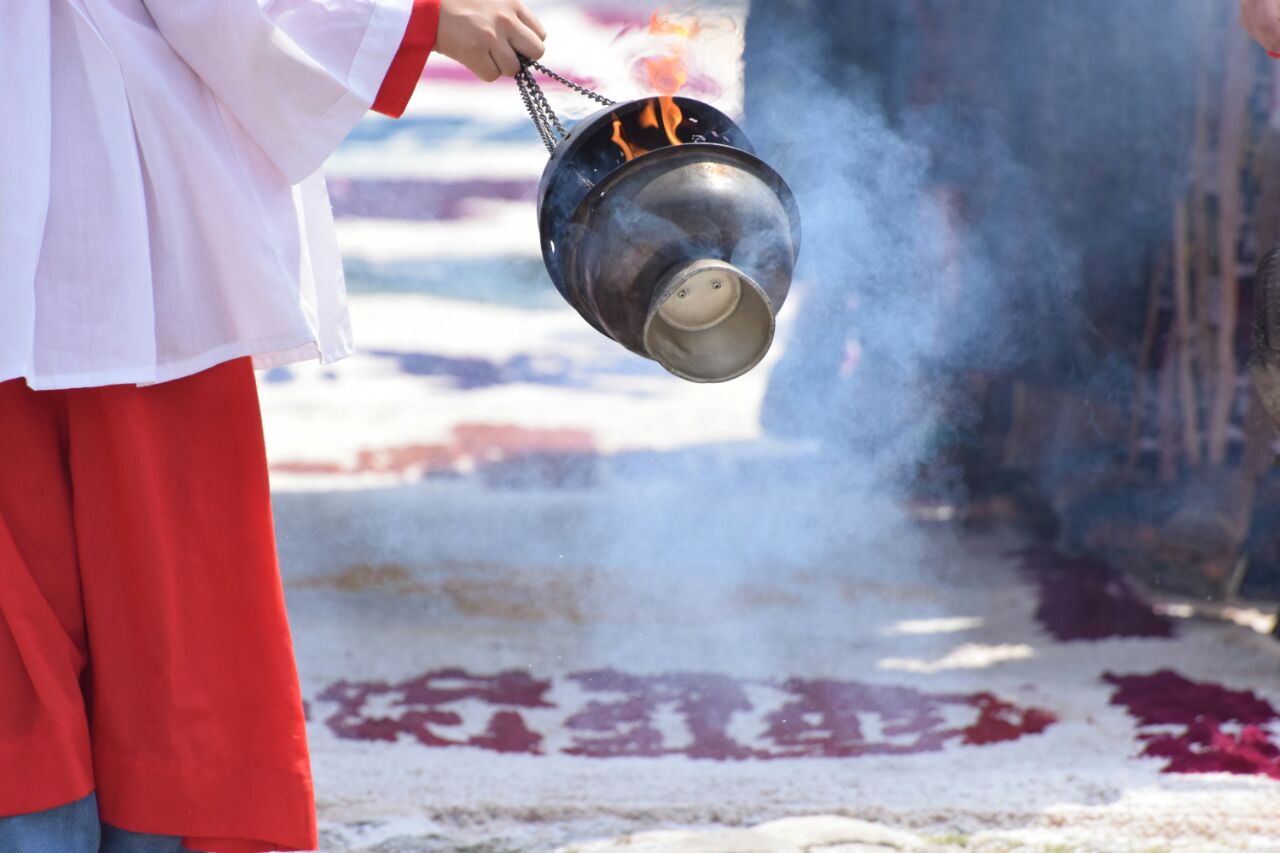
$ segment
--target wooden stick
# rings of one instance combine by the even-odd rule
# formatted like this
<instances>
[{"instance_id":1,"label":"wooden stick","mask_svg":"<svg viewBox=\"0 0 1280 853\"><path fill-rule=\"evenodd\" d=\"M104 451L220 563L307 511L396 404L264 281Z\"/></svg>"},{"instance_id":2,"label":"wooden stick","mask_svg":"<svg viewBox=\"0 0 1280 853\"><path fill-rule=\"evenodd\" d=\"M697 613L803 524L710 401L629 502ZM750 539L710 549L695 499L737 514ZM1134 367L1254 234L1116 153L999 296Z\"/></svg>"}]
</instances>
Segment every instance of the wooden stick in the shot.
<instances>
[{"instance_id":1,"label":"wooden stick","mask_svg":"<svg viewBox=\"0 0 1280 853\"><path fill-rule=\"evenodd\" d=\"M1181 429L1185 459L1190 468L1198 468L1201 463L1201 446L1197 391L1193 370L1193 343L1187 244L1187 212L1185 200L1179 199L1175 206L1174 217L1174 243L1173 256L1178 386L1182 420Z\"/></svg>"},{"instance_id":2,"label":"wooden stick","mask_svg":"<svg viewBox=\"0 0 1280 853\"><path fill-rule=\"evenodd\" d=\"M1168 272L1167 255L1160 252L1152 266L1149 278L1147 310L1135 373L1125 468L1126 475L1132 476L1136 471L1140 455L1140 447L1145 418L1145 392L1149 378L1148 373L1152 360L1152 351L1158 324L1160 295Z\"/></svg>"},{"instance_id":3,"label":"wooden stick","mask_svg":"<svg viewBox=\"0 0 1280 853\"><path fill-rule=\"evenodd\" d=\"M1170 483L1176 478L1178 465L1176 432L1178 424L1175 414L1175 406L1177 391L1177 381L1175 365L1176 345L1173 335L1167 335L1164 356L1161 366L1157 386L1158 458L1158 475L1161 482Z\"/></svg>"},{"instance_id":4,"label":"wooden stick","mask_svg":"<svg viewBox=\"0 0 1280 853\"><path fill-rule=\"evenodd\" d=\"M1237 250L1240 227L1240 176L1250 78L1249 64L1252 53L1240 27L1228 28L1225 49L1226 72L1224 76L1218 152L1218 263L1220 297L1215 351L1216 373L1214 377L1208 422L1208 440L1209 462L1219 466L1225 461L1228 441L1228 429L1236 396L1236 379L1239 368L1234 347L1239 308L1239 289L1237 277Z\"/></svg>"},{"instance_id":5,"label":"wooden stick","mask_svg":"<svg viewBox=\"0 0 1280 853\"><path fill-rule=\"evenodd\" d=\"M1247 534L1259 488L1272 466L1274 458L1273 449L1276 435L1252 381L1247 392L1246 409L1243 424L1243 447L1238 475L1233 493L1229 496L1228 507L1236 520L1242 538Z\"/></svg>"},{"instance_id":6,"label":"wooden stick","mask_svg":"<svg viewBox=\"0 0 1280 853\"><path fill-rule=\"evenodd\" d=\"M1206 389L1216 374L1214 340L1214 304L1216 300L1216 290L1212 275L1212 238L1207 187L1211 184L1209 141L1212 100L1210 96L1208 51L1201 48L1202 61L1197 81L1197 101L1192 159L1192 188L1190 206L1190 238L1193 274L1191 303L1193 310L1194 366L1198 388ZM1212 4L1205 4L1206 12Z\"/></svg>"}]
</instances>

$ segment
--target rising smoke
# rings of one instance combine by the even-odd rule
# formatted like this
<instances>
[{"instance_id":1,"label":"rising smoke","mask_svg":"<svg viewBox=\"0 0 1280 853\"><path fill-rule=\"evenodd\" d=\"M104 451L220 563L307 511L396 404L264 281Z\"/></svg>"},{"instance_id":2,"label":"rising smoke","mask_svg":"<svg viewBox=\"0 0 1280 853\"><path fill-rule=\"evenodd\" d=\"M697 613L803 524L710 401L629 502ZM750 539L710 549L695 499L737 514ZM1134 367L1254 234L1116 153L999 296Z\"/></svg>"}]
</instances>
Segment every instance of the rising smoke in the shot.
<instances>
[{"instance_id":1,"label":"rising smoke","mask_svg":"<svg viewBox=\"0 0 1280 853\"><path fill-rule=\"evenodd\" d=\"M1133 386L1126 353L1140 335L1143 264L1168 233L1170 199L1187 178L1185 161L1198 16L1189 2L941 2L756 0L747 33L747 129L797 190L805 216L806 249L798 279L801 309L790 348L773 375L764 422L777 435L816 437L832 450L861 457L887 490L947 488L956 478L939 460L945 449L972 442L983 391L990 377L1015 376L1112 400ZM1046 444L1040 473L1051 477L1063 448Z\"/></svg>"},{"instance_id":2,"label":"rising smoke","mask_svg":"<svg viewBox=\"0 0 1280 853\"><path fill-rule=\"evenodd\" d=\"M1126 361L1107 354L1135 339L1133 287L1150 246L1168 233L1168 200L1186 178L1184 130L1193 93L1193 0L1117 0L942 2L935 0L755 0L747 26L745 127L763 158L779 171L798 196L804 233L787 346L773 371L761 419L776 444L632 455L602 463L612 488L581 496L485 495L483 506L456 492L443 502L430 491L363 498L361 518L348 518L341 494L306 504L314 522L349 531L358 547L324 555L334 565L361 559L423 565L477 562L600 570L651 593L645 606L692 609L712 620L735 606L722 593L737 581L769 580L817 566L865 576L918 573L934 548L898 504L905 495L962 500L964 487L945 450L974 443L986 377L1004 374L1116 396L1133 387ZM1042 448L1044 477L1076 465L1051 443ZM603 611L639 607L610 582L596 605ZM756 637L749 650L767 655L767 639Z\"/></svg>"}]
</instances>

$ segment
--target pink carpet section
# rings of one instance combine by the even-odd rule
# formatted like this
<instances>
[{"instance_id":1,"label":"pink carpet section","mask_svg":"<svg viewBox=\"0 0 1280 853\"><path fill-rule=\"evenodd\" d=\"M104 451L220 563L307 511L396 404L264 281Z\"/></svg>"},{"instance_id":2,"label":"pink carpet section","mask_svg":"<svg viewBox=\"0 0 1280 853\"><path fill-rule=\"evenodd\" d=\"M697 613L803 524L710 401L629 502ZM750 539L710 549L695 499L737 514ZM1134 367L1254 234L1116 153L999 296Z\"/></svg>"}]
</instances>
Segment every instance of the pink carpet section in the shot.
<instances>
[{"instance_id":1,"label":"pink carpet section","mask_svg":"<svg viewBox=\"0 0 1280 853\"><path fill-rule=\"evenodd\" d=\"M1166 759L1165 773L1202 773L1219 772L1265 776L1280 780L1280 749L1275 740L1280 728L1280 716L1271 704L1251 691L1229 689L1213 683L1192 681L1170 670L1162 670L1146 675L1103 675L1104 680L1116 687L1110 704L1124 706L1139 724L1139 740L1145 744L1141 755Z\"/></svg>"},{"instance_id":2,"label":"pink carpet section","mask_svg":"<svg viewBox=\"0 0 1280 853\"><path fill-rule=\"evenodd\" d=\"M1018 552L1024 575L1037 585L1039 602L1034 617L1047 632L1060 642L1127 637L1170 638L1176 633L1173 621L1159 614L1105 563L1094 559L1068 557L1048 547L1040 547Z\"/></svg>"}]
</instances>

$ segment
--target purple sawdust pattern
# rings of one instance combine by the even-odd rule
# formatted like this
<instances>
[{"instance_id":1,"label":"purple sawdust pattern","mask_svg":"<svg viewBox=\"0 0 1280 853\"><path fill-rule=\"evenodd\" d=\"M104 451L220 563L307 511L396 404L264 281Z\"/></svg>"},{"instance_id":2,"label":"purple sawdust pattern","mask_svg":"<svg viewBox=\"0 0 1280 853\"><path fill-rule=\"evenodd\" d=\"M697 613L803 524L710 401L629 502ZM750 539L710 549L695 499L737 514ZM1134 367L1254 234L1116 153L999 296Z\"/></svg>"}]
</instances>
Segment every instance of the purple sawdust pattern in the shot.
<instances>
[{"instance_id":1,"label":"purple sawdust pattern","mask_svg":"<svg viewBox=\"0 0 1280 853\"><path fill-rule=\"evenodd\" d=\"M872 754L910 754L940 750L949 740L978 746L1011 740L1045 731L1054 721L1053 715L1038 708L1020 709L987 693L930 695L910 688L852 682L794 679L786 683L787 690L798 698L770 715L768 737L777 743L782 757L803 757L814 755L845 757ZM977 720L966 726L945 726L944 707L949 705L970 707L978 710ZM872 715L879 717L883 741L870 740L864 732L860 720Z\"/></svg>"},{"instance_id":2,"label":"purple sawdust pattern","mask_svg":"<svg viewBox=\"0 0 1280 853\"><path fill-rule=\"evenodd\" d=\"M447 181L403 178L391 179L338 179L328 182L335 217L364 217L422 221L460 220L473 215L475 199L494 201L533 202L537 196L537 182L530 180L473 180Z\"/></svg>"},{"instance_id":3,"label":"purple sawdust pattern","mask_svg":"<svg viewBox=\"0 0 1280 853\"><path fill-rule=\"evenodd\" d=\"M781 683L739 680L725 675L696 673L632 675L609 669L567 675L585 698L577 707L562 708L561 726L570 739L559 753L591 758L674 757L713 760L805 758L850 758L866 755L898 755L937 751L949 743L979 746L1015 740L1047 730L1056 720L1047 710L1018 707L989 694L930 694L910 688L829 680L791 679ZM449 668L398 683L339 681L317 697L338 706L324 721L339 739L395 742L403 736L428 747L467 746L501 753L546 754L546 736L528 726L523 711L557 707L546 699L553 683L519 671L480 676ZM765 708L752 701L752 694L762 690L782 699ZM954 708L969 709L973 720L966 725L953 723ZM679 736L671 735L671 714L678 720ZM737 716L744 715L746 725L731 726ZM484 728L481 734L467 736L459 732ZM466 720L457 704L467 702Z\"/></svg>"},{"instance_id":4,"label":"purple sawdust pattern","mask_svg":"<svg viewBox=\"0 0 1280 853\"><path fill-rule=\"evenodd\" d=\"M1034 548L1018 552L1024 573L1037 584L1039 601L1034 618L1056 639L1062 641L1093 640L1124 637L1171 638L1176 628L1171 620L1159 614L1104 562L1092 559L1067 557L1050 548Z\"/></svg>"},{"instance_id":5,"label":"purple sawdust pattern","mask_svg":"<svg viewBox=\"0 0 1280 853\"><path fill-rule=\"evenodd\" d=\"M581 386L585 383L573 377L571 365L561 360L549 365L546 359L536 359L528 355L518 354L501 363L474 357L455 357L423 352L405 352L373 350L366 353L372 357L394 359L399 371L408 375L424 377L440 377L450 380L457 389L469 391L516 383L528 383L561 387Z\"/></svg>"},{"instance_id":6,"label":"purple sawdust pattern","mask_svg":"<svg viewBox=\"0 0 1280 853\"><path fill-rule=\"evenodd\" d=\"M596 484L599 456L593 436L585 430L524 428L507 424L457 424L445 443L419 444L361 450L352 464L323 461L277 461L271 465L271 471L292 474L342 474L371 473L416 479L457 474L465 467L474 472L490 487L582 488Z\"/></svg>"},{"instance_id":7,"label":"purple sawdust pattern","mask_svg":"<svg viewBox=\"0 0 1280 853\"><path fill-rule=\"evenodd\" d=\"M1147 675L1126 675L1104 674L1103 679L1116 687L1110 704L1122 706L1139 722L1139 738L1144 744L1142 755L1167 759L1163 773L1202 773L1217 772L1265 776L1280 780L1280 750L1274 738L1280 716L1271 704L1251 691L1231 690L1214 683L1192 681L1170 670L1161 670Z\"/></svg>"},{"instance_id":8,"label":"purple sawdust pattern","mask_svg":"<svg viewBox=\"0 0 1280 853\"><path fill-rule=\"evenodd\" d=\"M633 676L610 669L572 675L568 677L589 693L609 693L612 697L606 700L593 700L566 721L566 728L581 733L566 753L596 758L682 754L692 758L740 759L758 756L758 751L737 742L727 731L731 716L738 712L749 712L753 707L742 684L726 676L709 674L672 674L656 676ZM653 723L660 706L670 704L683 719L692 741L681 747L666 747L663 734Z\"/></svg>"},{"instance_id":9,"label":"purple sawdust pattern","mask_svg":"<svg viewBox=\"0 0 1280 853\"><path fill-rule=\"evenodd\" d=\"M339 681L326 688L317 698L339 704L339 709L325 720L331 731L340 738L369 741L396 741L403 733L425 746L471 746L495 752L540 754L541 737L528 729L516 708L552 707L543 698L552 685L521 672L507 672L492 676L475 676L457 668L432 672L397 684L377 681L359 682ZM449 706L469 700L504 708L493 713L484 732L464 739L446 737L438 732L462 725L463 717ZM399 711L396 715L376 715L365 710L373 698L381 699L383 706Z\"/></svg>"}]
</instances>

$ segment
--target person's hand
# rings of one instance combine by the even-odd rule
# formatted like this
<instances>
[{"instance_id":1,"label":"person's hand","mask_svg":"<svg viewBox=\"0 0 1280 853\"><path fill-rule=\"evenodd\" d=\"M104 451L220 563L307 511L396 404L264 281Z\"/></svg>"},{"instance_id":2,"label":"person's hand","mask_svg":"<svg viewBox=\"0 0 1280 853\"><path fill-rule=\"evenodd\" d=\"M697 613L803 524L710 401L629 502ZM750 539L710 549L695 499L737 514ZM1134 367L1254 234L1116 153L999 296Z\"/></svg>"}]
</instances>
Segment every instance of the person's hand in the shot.
<instances>
[{"instance_id":1,"label":"person's hand","mask_svg":"<svg viewBox=\"0 0 1280 853\"><path fill-rule=\"evenodd\" d=\"M517 54L537 60L543 56L546 33L542 25L520 0L442 0L436 50L462 64L484 81L491 82L502 76L514 76L522 69Z\"/></svg>"},{"instance_id":2,"label":"person's hand","mask_svg":"<svg viewBox=\"0 0 1280 853\"><path fill-rule=\"evenodd\" d=\"M1242 23L1249 34L1273 56L1280 55L1280 0L1240 0Z\"/></svg>"}]
</instances>

